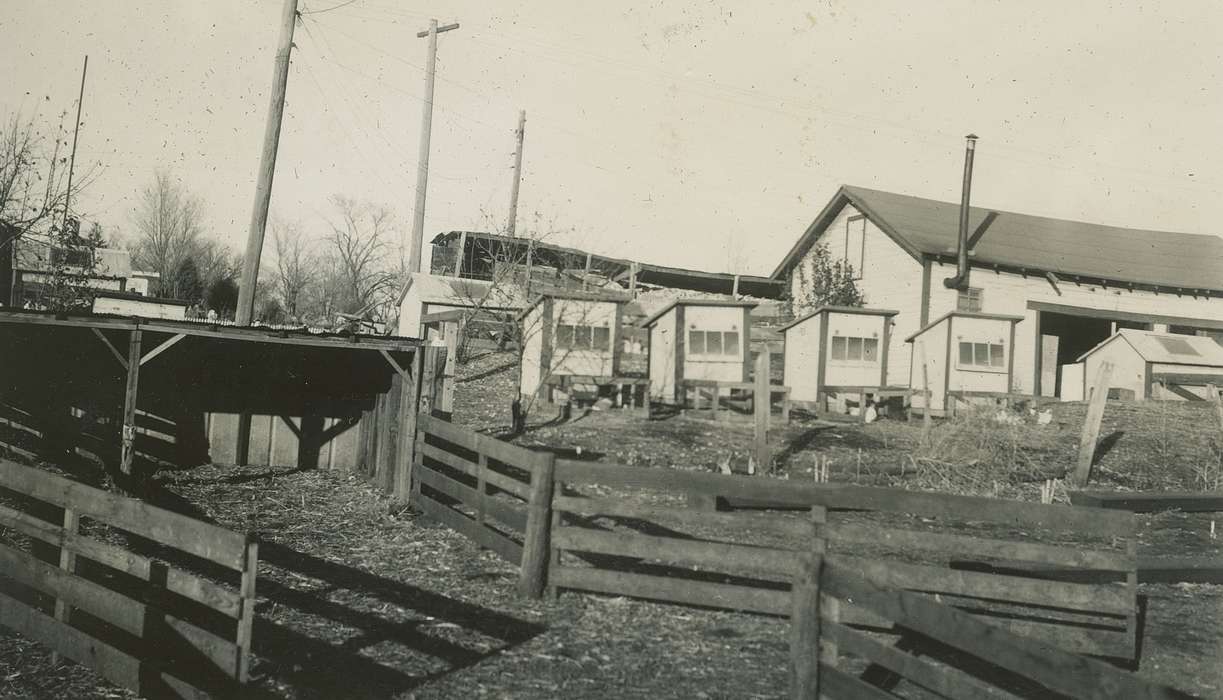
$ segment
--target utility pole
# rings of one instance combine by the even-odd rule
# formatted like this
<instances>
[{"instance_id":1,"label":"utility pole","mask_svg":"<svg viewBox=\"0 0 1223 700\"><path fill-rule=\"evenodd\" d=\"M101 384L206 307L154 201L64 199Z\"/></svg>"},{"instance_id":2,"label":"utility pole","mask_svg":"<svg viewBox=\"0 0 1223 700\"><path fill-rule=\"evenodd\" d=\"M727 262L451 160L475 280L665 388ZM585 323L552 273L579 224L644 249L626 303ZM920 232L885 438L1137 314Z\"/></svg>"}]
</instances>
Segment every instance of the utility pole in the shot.
<instances>
[{"instance_id":1,"label":"utility pole","mask_svg":"<svg viewBox=\"0 0 1223 700\"><path fill-rule=\"evenodd\" d=\"M283 115L289 66L296 20L298 15L298 0L285 0L279 43L275 61L273 84L257 183L255 200L244 259L236 316L236 325L250 325L253 314L255 292L275 170L278 145Z\"/></svg>"},{"instance_id":2,"label":"utility pole","mask_svg":"<svg viewBox=\"0 0 1223 700\"><path fill-rule=\"evenodd\" d=\"M516 222L522 165L526 112L521 110L518 127L516 132L517 144L515 156L514 177L512 184L510 206L507 227L507 232L510 237L516 236Z\"/></svg>"},{"instance_id":3,"label":"utility pole","mask_svg":"<svg viewBox=\"0 0 1223 700\"><path fill-rule=\"evenodd\" d=\"M76 120L74 127L74 135L67 180L67 187L65 194L64 212L61 227L61 232L66 232L70 200L76 150L83 104L83 95L87 73L88 55L85 55L78 101Z\"/></svg>"},{"instance_id":4,"label":"utility pole","mask_svg":"<svg viewBox=\"0 0 1223 700\"><path fill-rule=\"evenodd\" d=\"M422 124L415 207L408 269L408 273L421 272L424 220L430 150L430 141L436 64L437 34L459 28L459 24L455 23L439 27L437 20L432 19L427 31L417 33L417 38L429 38L426 73L425 94L423 103Z\"/></svg>"}]
</instances>

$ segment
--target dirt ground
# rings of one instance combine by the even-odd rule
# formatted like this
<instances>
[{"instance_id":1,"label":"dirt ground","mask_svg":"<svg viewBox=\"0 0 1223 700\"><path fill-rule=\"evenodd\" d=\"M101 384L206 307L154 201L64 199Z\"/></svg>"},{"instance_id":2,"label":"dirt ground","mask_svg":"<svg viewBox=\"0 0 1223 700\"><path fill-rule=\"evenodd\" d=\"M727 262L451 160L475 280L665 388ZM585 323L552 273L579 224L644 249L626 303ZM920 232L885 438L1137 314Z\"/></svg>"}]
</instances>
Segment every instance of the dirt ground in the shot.
<instances>
[{"instance_id":1,"label":"dirt ground","mask_svg":"<svg viewBox=\"0 0 1223 700\"><path fill-rule=\"evenodd\" d=\"M253 692L279 698L617 697L706 698L784 697L789 627L783 620L596 596L564 594L557 603L524 600L515 595L515 569L460 536L398 507L345 473L214 466L160 476L165 504L262 537ZM936 428L923 441L921 423L887 420L866 426L798 421L772 432L776 477L810 480L816 459L825 456L842 479L1038 500L1040 477L1072 461L1084 407L1057 404L1047 425L1024 413L1019 421L987 411ZM752 437L749 423L679 416L650 421L613 411L577 412L564 423L545 407L537 407L518 443L619 463L713 471L729 456L731 469L744 471ZM1221 464L1213 413L1195 405L1108 405L1096 478L1103 488L1201 488ZM1143 585L1147 614L1140 675L1204 697L1223 697L1223 586L1205 584ZM47 651L0 629L0 697L131 697L76 665L51 666ZM454 420L495 435L507 430L514 378L509 356L492 354L461 367ZM1143 518L1143 554L1223 557L1223 541L1210 538L1206 516L1173 513Z\"/></svg>"}]
</instances>

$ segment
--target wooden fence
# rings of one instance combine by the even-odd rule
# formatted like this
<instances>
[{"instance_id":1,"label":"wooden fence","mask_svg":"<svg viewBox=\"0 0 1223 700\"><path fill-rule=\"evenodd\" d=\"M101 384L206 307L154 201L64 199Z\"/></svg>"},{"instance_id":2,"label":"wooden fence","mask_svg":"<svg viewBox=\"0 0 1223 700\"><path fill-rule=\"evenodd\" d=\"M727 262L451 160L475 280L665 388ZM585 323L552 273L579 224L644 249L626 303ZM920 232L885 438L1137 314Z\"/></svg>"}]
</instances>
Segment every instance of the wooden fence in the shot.
<instances>
[{"instance_id":1,"label":"wooden fence","mask_svg":"<svg viewBox=\"0 0 1223 700\"><path fill-rule=\"evenodd\" d=\"M110 681L148 696L232 695L248 679L258 545L251 537L39 470L0 459L0 623L92 669Z\"/></svg>"},{"instance_id":2,"label":"wooden fence","mask_svg":"<svg viewBox=\"0 0 1223 700\"><path fill-rule=\"evenodd\" d=\"M423 414L418 417L415 456L411 478L411 502L427 515L521 568L520 586L527 595L538 595L542 588L547 543L548 499L551 487L554 455L524 449Z\"/></svg>"}]
</instances>

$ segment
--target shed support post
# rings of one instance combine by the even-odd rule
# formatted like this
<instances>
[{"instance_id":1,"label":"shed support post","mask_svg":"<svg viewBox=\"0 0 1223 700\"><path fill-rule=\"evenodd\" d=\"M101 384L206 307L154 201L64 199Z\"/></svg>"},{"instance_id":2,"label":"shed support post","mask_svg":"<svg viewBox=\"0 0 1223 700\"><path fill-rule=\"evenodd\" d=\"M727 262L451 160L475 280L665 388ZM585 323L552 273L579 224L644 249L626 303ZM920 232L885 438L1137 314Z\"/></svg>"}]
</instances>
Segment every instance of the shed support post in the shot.
<instances>
[{"instance_id":1,"label":"shed support post","mask_svg":"<svg viewBox=\"0 0 1223 700\"><path fill-rule=\"evenodd\" d=\"M125 475L131 475L134 458L134 451L136 430L135 417L141 354L142 331L138 328L132 330L129 339L128 360L121 439L120 466L121 473Z\"/></svg>"},{"instance_id":2,"label":"shed support post","mask_svg":"<svg viewBox=\"0 0 1223 700\"><path fill-rule=\"evenodd\" d=\"M763 348L756 358L753 399L753 406L755 419L754 444L757 468L766 472L770 469L771 461L767 439L768 433L770 406L770 354L767 346Z\"/></svg>"}]
</instances>

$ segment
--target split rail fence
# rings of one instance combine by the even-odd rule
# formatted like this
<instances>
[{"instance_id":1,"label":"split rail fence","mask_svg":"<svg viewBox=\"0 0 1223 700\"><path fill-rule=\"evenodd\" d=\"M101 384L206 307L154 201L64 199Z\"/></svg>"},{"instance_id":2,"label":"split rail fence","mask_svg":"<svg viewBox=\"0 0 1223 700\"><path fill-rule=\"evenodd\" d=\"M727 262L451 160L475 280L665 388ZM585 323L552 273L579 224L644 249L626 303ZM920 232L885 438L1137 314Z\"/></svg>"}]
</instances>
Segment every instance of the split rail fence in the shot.
<instances>
[{"instance_id":1,"label":"split rail fence","mask_svg":"<svg viewBox=\"0 0 1223 700\"><path fill-rule=\"evenodd\" d=\"M233 695L249 676L258 546L254 538L36 469L0 459L0 624L51 648L54 652L91 668L110 681L148 696Z\"/></svg>"}]
</instances>

